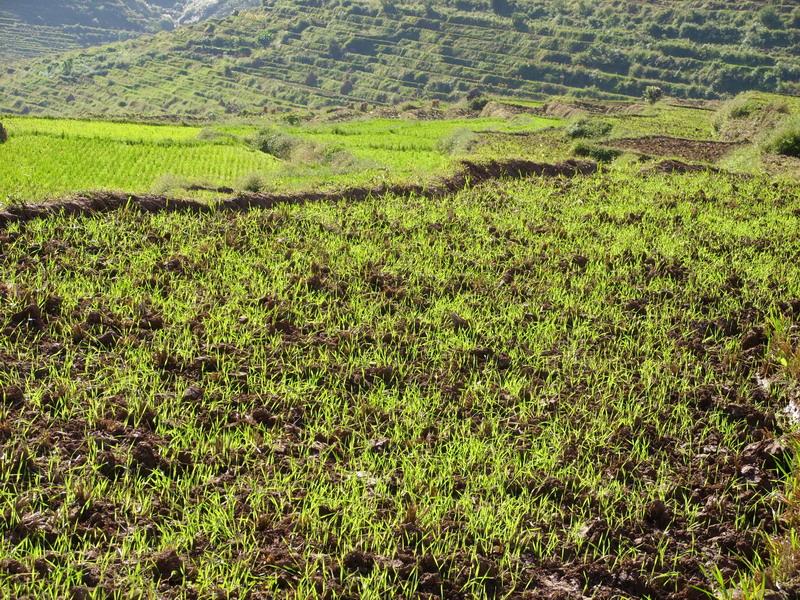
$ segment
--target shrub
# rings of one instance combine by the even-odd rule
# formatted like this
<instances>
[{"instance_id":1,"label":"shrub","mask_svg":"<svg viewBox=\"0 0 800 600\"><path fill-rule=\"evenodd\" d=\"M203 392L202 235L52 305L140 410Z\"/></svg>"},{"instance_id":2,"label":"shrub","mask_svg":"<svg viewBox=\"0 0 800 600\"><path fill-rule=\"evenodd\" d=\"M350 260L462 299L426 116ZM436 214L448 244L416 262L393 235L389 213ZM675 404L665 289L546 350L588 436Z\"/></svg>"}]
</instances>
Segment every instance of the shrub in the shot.
<instances>
[{"instance_id":1,"label":"shrub","mask_svg":"<svg viewBox=\"0 0 800 600\"><path fill-rule=\"evenodd\" d=\"M759 11L758 16L762 24L769 29L782 29L785 25L780 15L774 7L769 5L764 7Z\"/></svg>"},{"instance_id":2,"label":"shrub","mask_svg":"<svg viewBox=\"0 0 800 600\"><path fill-rule=\"evenodd\" d=\"M785 120L767 139L763 149L768 152L779 154L792 157L800 158L800 116Z\"/></svg>"},{"instance_id":3,"label":"shrub","mask_svg":"<svg viewBox=\"0 0 800 600\"><path fill-rule=\"evenodd\" d=\"M505 15L509 13L510 8L509 4L507 0L491 0L491 7L494 12L499 15Z\"/></svg>"},{"instance_id":4,"label":"shrub","mask_svg":"<svg viewBox=\"0 0 800 600\"><path fill-rule=\"evenodd\" d=\"M8 139L8 134L6 129L5 128L1 122L0 124L0 144L5 143Z\"/></svg>"},{"instance_id":5,"label":"shrub","mask_svg":"<svg viewBox=\"0 0 800 600\"><path fill-rule=\"evenodd\" d=\"M252 140L252 144L257 150L283 160L291 158L292 153L300 141L296 138L290 135L278 131L267 129L261 129Z\"/></svg>"},{"instance_id":6,"label":"shrub","mask_svg":"<svg viewBox=\"0 0 800 600\"><path fill-rule=\"evenodd\" d=\"M611 131L613 126L608 122L589 119L587 118L581 118L568 125L565 131L567 136L572 139L583 138L597 138L607 135Z\"/></svg>"},{"instance_id":7,"label":"shrub","mask_svg":"<svg viewBox=\"0 0 800 600\"><path fill-rule=\"evenodd\" d=\"M170 173L165 173L155 180L151 187L151 192L158 195L164 195L177 190L186 189L192 184L187 178Z\"/></svg>"},{"instance_id":8,"label":"shrub","mask_svg":"<svg viewBox=\"0 0 800 600\"><path fill-rule=\"evenodd\" d=\"M483 96L479 96L468 100L468 106L470 110L475 111L481 111L488 103L489 99Z\"/></svg>"},{"instance_id":9,"label":"shrub","mask_svg":"<svg viewBox=\"0 0 800 600\"><path fill-rule=\"evenodd\" d=\"M766 102L756 97L752 97L748 94L741 94L725 104L720 110L712 123L715 130L720 131L731 121L742 120L746 119L763 123L767 121L774 123L781 118L777 115L786 115L790 113L788 104L784 101L772 101Z\"/></svg>"},{"instance_id":10,"label":"shrub","mask_svg":"<svg viewBox=\"0 0 800 600\"><path fill-rule=\"evenodd\" d=\"M253 193L258 193L267 188L267 182L263 175L256 173L249 173L239 180L236 187L241 190Z\"/></svg>"},{"instance_id":11,"label":"shrub","mask_svg":"<svg viewBox=\"0 0 800 600\"><path fill-rule=\"evenodd\" d=\"M644 98L648 103L653 104L657 102L662 99L664 94L662 89L657 86L646 86L644 93Z\"/></svg>"},{"instance_id":12,"label":"shrub","mask_svg":"<svg viewBox=\"0 0 800 600\"><path fill-rule=\"evenodd\" d=\"M271 44L273 38L273 34L271 31L265 30L258 35L257 38L259 45L266 48Z\"/></svg>"},{"instance_id":13,"label":"shrub","mask_svg":"<svg viewBox=\"0 0 800 600\"><path fill-rule=\"evenodd\" d=\"M210 127L203 127L197 136L198 140L208 141L222 143L235 143L241 140L235 135L217 130Z\"/></svg>"},{"instance_id":14,"label":"shrub","mask_svg":"<svg viewBox=\"0 0 800 600\"><path fill-rule=\"evenodd\" d=\"M622 152L618 150L590 144L579 142L574 145L572 152L574 156L588 157L600 162L611 162L622 154Z\"/></svg>"},{"instance_id":15,"label":"shrub","mask_svg":"<svg viewBox=\"0 0 800 600\"><path fill-rule=\"evenodd\" d=\"M524 32L528 30L527 22L524 15L520 13L514 13L512 16L512 25L516 31Z\"/></svg>"},{"instance_id":16,"label":"shrub","mask_svg":"<svg viewBox=\"0 0 800 600\"><path fill-rule=\"evenodd\" d=\"M730 118L737 119L745 118L756 112L760 107L760 103L756 100L743 98L739 99L738 98L732 102L728 111L728 115Z\"/></svg>"}]
</instances>

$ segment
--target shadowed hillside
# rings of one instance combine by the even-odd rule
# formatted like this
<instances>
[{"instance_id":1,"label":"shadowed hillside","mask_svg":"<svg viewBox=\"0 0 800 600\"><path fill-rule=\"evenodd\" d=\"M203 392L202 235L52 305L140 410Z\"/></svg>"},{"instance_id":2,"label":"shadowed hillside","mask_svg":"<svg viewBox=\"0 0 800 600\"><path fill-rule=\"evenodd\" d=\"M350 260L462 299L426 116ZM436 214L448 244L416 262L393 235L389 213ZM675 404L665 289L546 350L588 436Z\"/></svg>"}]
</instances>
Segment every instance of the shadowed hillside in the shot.
<instances>
[{"instance_id":1,"label":"shadowed hillside","mask_svg":"<svg viewBox=\"0 0 800 600\"><path fill-rule=\"evenodd\" d=\"M0 4L0 56L7 58L29 57L126 39L142 33L169 30L178 25L229 14L237 9L258 6L259 0L112 0L100 3L90 0L68 0L62 1L48 0L33 2L11 0Z\"/></svg>"}]
</instances>

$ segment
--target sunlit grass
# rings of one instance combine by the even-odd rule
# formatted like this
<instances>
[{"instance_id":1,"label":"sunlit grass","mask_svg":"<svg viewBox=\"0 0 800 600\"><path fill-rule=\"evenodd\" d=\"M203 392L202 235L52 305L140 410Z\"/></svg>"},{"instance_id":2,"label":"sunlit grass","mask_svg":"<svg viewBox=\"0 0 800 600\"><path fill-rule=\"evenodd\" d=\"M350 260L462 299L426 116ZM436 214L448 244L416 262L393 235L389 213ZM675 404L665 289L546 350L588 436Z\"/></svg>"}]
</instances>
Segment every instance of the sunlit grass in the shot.
<instances>
[{"instance_id":1,"label":"sunlit grass","mask_svg":"<svg viewBox=\"0 0 800 600\"><path fill-rule=\"evenodd\" d=\"M752 507L781 508L777 493L760 492L717 457L738 457L757 433L730 410L728 393L761 415L782 408L781 392L757 400L749 393L761 364L742 355L740 334L696 333L722 317L773 332L782 301L800 297L796 232L800 199L794 186L709 174L643 178L631 166L581 179L494 183L444 198L394 197L349 203L290 206L240 213L142 215L129 210L85 219L53 218L11 228L3 242L0 281L6 282L0 320L6 324L32 303L51 312L38 328L24 324L0 337L0 354L14 358L0 374L0 388L21 387L24 400L0 404L0 421L9 427L0 493L8 535L0 539L0 554L32 570L36 557L50 565L48 574L0 579L4 594L67 597L92 568L96 590L135 590L146 595L257 593L305 598L324 589L361 598L414 595L431 583L431 570L452 593L482 598L524 589L538 564L597 565L671 593L691 585L714 589L713 564L725 585L769 555L740 560L707 531L716 526L739 540L779 531L773 516L756 526ZM188 580L171 584L154 578L153 562L160 551L175 549ZM767 351L794 368L796 356L789 316ZM159 457L153 470L139 468L142 439ZM670 517L656 528L647 517L663 501ZM360 573L351 553L366 552L374 564ZM714 393L712 405L699 410L697 395L706 388ZM80 510L98 510L104 521L80 520ZM728 503L728 511L709 512L714 498ZM592 586L575 574L578 590L590 595ZM56 296L64 301L57 312L48 308Z\"/></svg>"}]
</instances>

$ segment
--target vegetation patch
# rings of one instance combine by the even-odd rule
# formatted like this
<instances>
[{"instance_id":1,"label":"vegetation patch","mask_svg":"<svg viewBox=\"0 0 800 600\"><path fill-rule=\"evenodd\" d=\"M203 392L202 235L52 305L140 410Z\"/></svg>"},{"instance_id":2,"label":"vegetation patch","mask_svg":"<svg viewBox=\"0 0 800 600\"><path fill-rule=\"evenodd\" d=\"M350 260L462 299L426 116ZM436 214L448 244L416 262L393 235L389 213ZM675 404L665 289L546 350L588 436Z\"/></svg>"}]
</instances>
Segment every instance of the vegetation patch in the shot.
<instances>
[{"instance_id":1,"label":"vegetation patch","mask_svg":"<svg viewBox=\"0 0 800 600\"><path fill-rule=\"evenodd\" d=\"M457 598L514 596L694 598L716 586L709 564L724 582L734 582L770 555L765 537L784 535L780 496L790 455L784 436L790 425L782 413L792 393L796 324L800 318L797 230L800 199L796 185L708 173L646 177L611 171L579 178L492 181L437 198L403 195L349 201L275 205L241 212L215 210L143 213L128 208L76 218L68 213L4 224L0 233L0 417L2 424L2 595L9 597L115 596L132 591L155 597L250 595L308 597L323 588L336 598L427 594ZM800 592L793 577L777 570L768 585L794 595Z\"/></svg>"},{"instance_id":2,"label":"vegetation patch","mask_svg":"<svg viewBox=\"0 0 800 600\"><path fill-rule=\"evenodd\" d=\"M800 117L793 117L786 120L773 131L765 141L763 146L766 151L790 157L800 158Z\"/></svg>"},{"instance_id":3,"label":"vegetation patch","mask_svg":"<svg viewBox=\"0 0 800 600\"><path fill-rule=\"evenodd\" d=\"M573 121L566 127L565 132L568 137L573 139L580 138L600 138L608 135L613 130L613 126L610 122L595 119L585 118L580 118Z\"/></svg>"},{"instance_id":4,"label":"vegetation patch","mask_svg":"<svg viewBox=\"0 0 800 600\"><path fill-rule=\"evenodd\" d=\"M573 155L583 157L588 157L600 162L610 162L621 156L622 151L617 149L602 146L585 142L576 142L572 149Z\"/></svg>"},{"instance_id":5,"label":"vegetation patch","mask_svg":"<svg viewBox=\"0 0 800 600\"><path fill-rule=\"evenodd\" d=\"M626 4L624 24L615 0L570 3L553 0L510 4L499 11L479 0L443 0L434 6L415 0L393 0L390 4L357 2L341 4L304 0L275 0L264 7L154 35L78 52L55 54L13 64L12 72L3 74L0 111L16 114L97 115L215 118L330 106L394 107L408 100L433 99L451 102L467 101L479 111L489 96L512 96L539 100L555 95L612 99L721 98L749 90L797 94L800 69L798 29L793 26L789 1L772 9L778 20L753 18L765 2L750 0L713 7L703 0L686 0L671 9L652 2ZM38 21L28 21L27 32L16 27L19 20L4 21L0 11L0 53L13 57ZM74 35L54 37L52 27L39 34L36 46L63 50L79 44ZM241 0L224 0L215 4L223 14L242 4ZM105 2L107 12L130 10L131 2ZM45 22L62 14L58 7L39 9ZM155 29L158 25L149 20L137 30ZM93 19L98 7L82 2Z\"/></svg>"},{"instance_id":6,"label":"vegetation patch","mask_svg":"<svg viewBox=\"0 0 800 600\"><path fill-rule=\"evenodd\" d=\"M465 128L461 128L454 131L446 137L439 141L437 145L437 149L445 154L452 155L466 154L474 147L478 140L478 137L474 131Z\"/></svg>"}]
</instances>

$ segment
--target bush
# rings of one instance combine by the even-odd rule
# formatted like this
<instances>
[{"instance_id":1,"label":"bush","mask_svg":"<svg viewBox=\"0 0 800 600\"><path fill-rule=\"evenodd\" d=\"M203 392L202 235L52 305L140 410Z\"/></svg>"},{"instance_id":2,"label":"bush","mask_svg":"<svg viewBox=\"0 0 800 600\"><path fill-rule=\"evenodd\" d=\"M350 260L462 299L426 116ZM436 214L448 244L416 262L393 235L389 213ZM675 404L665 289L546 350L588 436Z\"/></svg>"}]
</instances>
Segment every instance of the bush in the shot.
<instances>
[{"instance_id":1,"label":"bush","mask_svg":"<svg viewBox=\"0 0 800 600\"><path fill-rule=\"evenodd\" d=\"M795 117L785 121L768 137L764 146L765 151L791 157L800 158L800 117Z\"/></svg>"},{"instance_id":2,"label":"bush","mask_svg":"<svg viewBox=\"0 0 800 600\"><path fill-rule=\"evenodd\" d=\"M241 190L253 193L258 193L266 189L267 185L267 182L263 175L256 173L249 173L239 180L236 187Z\"/></svg>"},{"instance_id":3,"label":"bush","mask_svg":"<svg viewBox=\"0 0 800 600\"><path fill-rule=\"evenodd\" d=\"M741 94L725 104L718 112L712 124L716 131L721 131L730 121L734 121L747 119L763 123L767 120L774 124L778 118L782 118L777 115L788 115L790 111L788 104L784 101L766 101L756 97L752 97L748 94Z\"/></svg>"},{"instance_id":4,"label":"bush","mask_svg":"<svg viewBox=\"0 0 800 600\"><path fill-rule=\"evenodd\" d=\"M512 25L515 30L522 32L528 31L527 23L524 15L520 13L514 13L512 16Z\"/></svg>"},{"instance_id":5,"label":"bush","mask_svg":"<svg viewBox=\"0 0 800 600\"><path fill-rule=\"evenodd\" d=\"M483 96L479 96L468 100L468 106L470 110L475 111L480 111L489 103L489 99Z\"/></svg>"},{"instance_id":6,"label":"bush","mask_svg":"<svg viewBox=\"0 0 800 600\"><path fill-rule=\"evenodd\" d=\"M0 124L0 144L5 143L8 139L8 134L6 129L5 128L1 122Z\"/></svg>"},{"instance_id":7,"label":"bush","mask_svg":"<svg viewBox=\"0 0 800 600\"><path fill-rule=\"evenodd\" d=\"M252 140L252 145L258 150L262 152L284 160L291 158L292 153L300 141L296 138L290 135L281 132L268 129L261 129Z\"/></svg>"},{"instance_id":8,"label":"bush","mask_svg":"<svg viewBox=\"0 0 800 600\"><path fill-rule=\"evenodd\" d=\"M646 86L644 93L644 98L648 103L653 104L657 102L662 99L664 94L662 89L657 86Z\"/></svg>"},{"instance_id":9,"label":"bush","mask_svg":"<svg viewBox=\"0 0 800 600\"><path fill-rule=\"evenodd\" d=\"M761 104L757 100L749 99L741 97L731 102L728 112L728 116L733 119L740 119L748 117L759 110L761 108Z\"/></svg>"},{"instance_id":10,"label":"bush","mask_svg":"<svg viewBox=\"0 0 800 600\"><path fill-rule=\"evenodd\" d=\"M785 25L780 15L773 6L765 6L759 11L758 16L762 24L769 29L783 29Z\"/></svg>"},{"instance_id":11,"label":"bush","mask_svg":"<svg viewBox=\"0 0 800 600\"><path fill-rule=\"evenodd\" d=\"M570 138L574 139L581 138L598 138L607 135L611 131L613 127L609 122L594 120L586 118L581 118L569 124L566 129L566 135Z\"/></svg>"},{"instance_id":12,"label":"bush","mask_svg":"<svg viewBox=\"0 0 800 600\"><path fill-rule=\"evenodd\" d=\"M619 150L603 147L582 142L577 142L573 148L573 155L583 157L591 158L599 162L611 162L623 153Z\"/></svg>"},{"instance_id":13,"label":"bush","mask_svg":"<svg viewBox=\"0 0 800 600\"><path fill-rule=\"evenodd\" d=\"M235 143L241 140L235 135L217 130L210 127L203 127L196 137L199 140L223 143Z\"/></svg>"}]
</instances>

